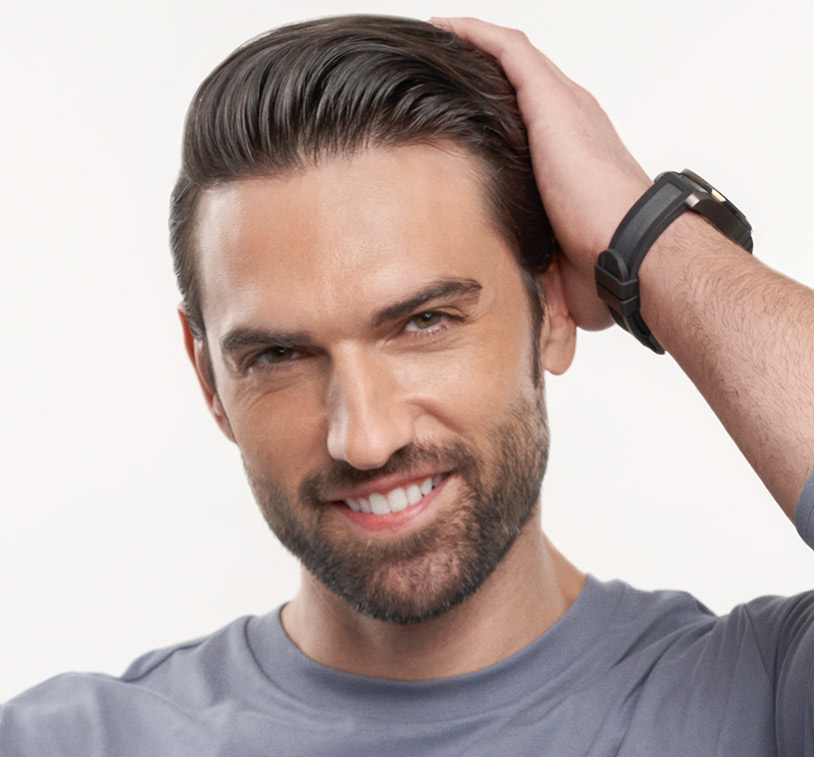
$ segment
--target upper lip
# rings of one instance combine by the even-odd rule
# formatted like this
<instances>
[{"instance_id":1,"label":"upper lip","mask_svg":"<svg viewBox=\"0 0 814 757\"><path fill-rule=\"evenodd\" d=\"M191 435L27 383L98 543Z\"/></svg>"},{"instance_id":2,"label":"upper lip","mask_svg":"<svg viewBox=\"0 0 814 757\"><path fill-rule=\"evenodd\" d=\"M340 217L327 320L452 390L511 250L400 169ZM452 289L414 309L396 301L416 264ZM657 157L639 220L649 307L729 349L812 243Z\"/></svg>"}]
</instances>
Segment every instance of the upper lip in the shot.
<instances>
[{"instance_id":1,"label":"upper lip","mask_svg":"<svg viewBox=\"0 0 814 757\"><path fill-rule=\"evenodd\" d=\"M352 498L354 499L362 497L367 498L373 493L385 493L397 488L407 486L411 484L419 484L427 479L440 475L447 475L443 472L436 470L431 471L399 473L384 476L366 484L349 489L345 489L335 492L330 501L338 501Z\"/></svg>"}]
</instances>

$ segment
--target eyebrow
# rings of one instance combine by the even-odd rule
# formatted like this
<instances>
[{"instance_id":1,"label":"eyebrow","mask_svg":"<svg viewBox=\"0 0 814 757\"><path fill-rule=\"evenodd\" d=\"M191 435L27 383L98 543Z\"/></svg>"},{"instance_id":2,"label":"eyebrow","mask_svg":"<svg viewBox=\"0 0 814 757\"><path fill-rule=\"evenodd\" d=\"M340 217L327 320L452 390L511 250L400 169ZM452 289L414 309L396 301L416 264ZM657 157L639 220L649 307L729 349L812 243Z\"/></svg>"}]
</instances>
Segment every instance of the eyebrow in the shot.
<instances>
[{"instance_id":1,"label":"eyebrow","mask_svg":"<svg viewBox=\"0 0 814 757\"><path fill-rule=\"evenodd\" d=\"M237 327L226 334L220 341L220 350L223 355L230 355L246 347L253 347L263 345L285 347L305 346L311 343L311 338L306 332L285 332L273 333L260 329Z\"/></svg>"},{"instance_id":2,"label":"eyebrow","mask_svg":"<svg viewBox=\"0 0 814 757\"><path fill-rule=\"evenodd\" d=\"M389 322L405 317L421 306L438 299L455 297L456 299L474 302L478 300L482 288L481 284L472 279L442 278L431 283L407 299L386 307L378 312L373 318L373 324L377 327Z\"/></svg>"},{"instance_id":3,"label":"eyebrow","mask_svg":"<svg viewBox=\"0 0 814 757\"><path fill-rule=\"evenodd\" d=\"M436 280L419 290L408 298L385 307L377 312L371 319L375 328L411 314L423 305L442 298L477 302L483 286L474 279L462 278L442 278ZM219 343L221 353L228 356L246 347L263 345L285 347L310 346L314 339L306 332L271 332L261 329L245 327L236 327L223 336Z\"/></svg>"}]
</instances>

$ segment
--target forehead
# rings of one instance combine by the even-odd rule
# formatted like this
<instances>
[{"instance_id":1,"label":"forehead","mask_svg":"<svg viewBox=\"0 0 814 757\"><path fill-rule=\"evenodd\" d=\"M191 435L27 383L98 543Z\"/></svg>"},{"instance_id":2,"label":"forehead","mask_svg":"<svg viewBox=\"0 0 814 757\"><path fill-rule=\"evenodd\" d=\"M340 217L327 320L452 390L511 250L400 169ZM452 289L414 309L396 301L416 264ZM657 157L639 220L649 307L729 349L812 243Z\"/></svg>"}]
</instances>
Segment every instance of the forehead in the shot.
<instances>
[{"instance_id":1,"label":"forehead","mask_svg":"<svg viewBox=\"0 0 814 757\"><path fill-rule=\"evenodd\" d=\"M333 158L292 176L238 180L209 190L203 194L197 210L196 247L203 313L208 333L225 331L248 320L269 320L289 328L300 324L279 322L307 318L336 324L341 316L362 312L440 276L499 279L501 272L518 275L513 256L494 224L484 197L482 171L476 160L464 152L425 145L393 148L372 148L349 157Z\"/></svg>"}]
</instances>

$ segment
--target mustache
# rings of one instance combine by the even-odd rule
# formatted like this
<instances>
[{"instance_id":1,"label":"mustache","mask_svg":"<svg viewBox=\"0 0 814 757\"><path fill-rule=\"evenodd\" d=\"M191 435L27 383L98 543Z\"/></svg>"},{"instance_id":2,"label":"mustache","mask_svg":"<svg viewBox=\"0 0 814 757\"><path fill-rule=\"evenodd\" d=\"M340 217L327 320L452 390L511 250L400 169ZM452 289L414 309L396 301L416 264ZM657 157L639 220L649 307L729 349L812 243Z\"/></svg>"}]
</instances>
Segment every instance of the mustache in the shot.
<instances>
[{"instance_id":1,"label":"mustache","mask_svg":"<svg viewBox=\"0 0 814 757\"><path fill-rule=\"evenodd\" d=\"M358 469L343 460L335 461L331 468L306 479L300 487L300 499L309 506L318 507L331 498L332 493L339 489L344 489L366 484L386 475L410 472L420 468L433 468L444 472L454 469L465 474L477 467L476 459L463 444L457 444L446 447L427 445L409 444L393 453L384 465L375 469Z\"/></svg>"}]
</instances>

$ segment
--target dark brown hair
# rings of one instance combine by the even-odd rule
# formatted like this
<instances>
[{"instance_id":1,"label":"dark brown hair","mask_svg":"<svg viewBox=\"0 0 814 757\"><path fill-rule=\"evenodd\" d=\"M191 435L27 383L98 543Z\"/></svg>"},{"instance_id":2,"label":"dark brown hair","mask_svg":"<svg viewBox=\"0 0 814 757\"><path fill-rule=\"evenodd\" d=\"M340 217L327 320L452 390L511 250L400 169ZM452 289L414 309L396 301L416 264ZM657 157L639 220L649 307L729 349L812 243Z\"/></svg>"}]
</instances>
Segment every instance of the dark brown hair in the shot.
<instances>
[{"instance_id":1,"label":"dark brown hair","mask_svg":"<svg viewBox=\"0 0 814 757\"><path fill-rule=\"evenodd\" d=\"M228 181L304 170L324 156L351 154L366 147L451 142L473 155L483 167L486 194L494 222L518 255L532 302L532 320L539 329L543 312L530 274L546 269L552 255L553 239L533 177L525 131L513 90L495 61L457 37L421 21L381 16L343 16L285 26L255 38L238 49L209 75L196 92L187 115L180 175L172 195L170 223L171 247L178 281L194 336L201 340L205 333L194 261L193 225L198 199L207 188Z\"/></svg>"}]
</instances>

